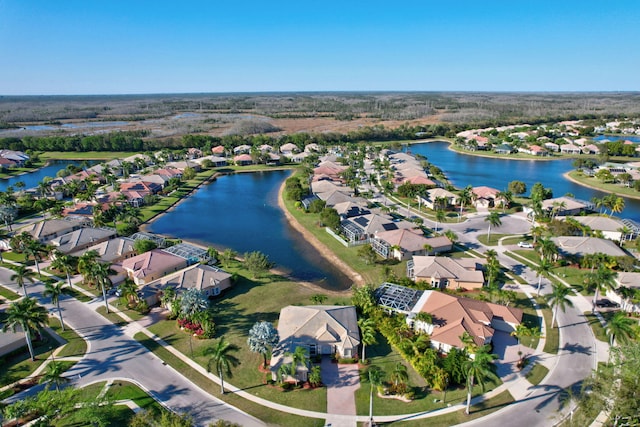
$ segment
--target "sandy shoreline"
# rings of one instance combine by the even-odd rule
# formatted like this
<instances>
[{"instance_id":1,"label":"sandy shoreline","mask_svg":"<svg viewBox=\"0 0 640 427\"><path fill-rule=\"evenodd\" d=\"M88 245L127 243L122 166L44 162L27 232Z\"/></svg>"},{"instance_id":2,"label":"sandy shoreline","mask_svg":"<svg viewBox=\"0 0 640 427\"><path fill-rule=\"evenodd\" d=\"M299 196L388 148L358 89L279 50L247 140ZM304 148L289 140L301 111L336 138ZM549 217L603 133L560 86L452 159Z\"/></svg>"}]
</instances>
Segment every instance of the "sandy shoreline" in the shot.
<instances>
[{"instance_id":1,"label":"sandy shoreline","mask_svg":"<svg viewBox=\"0 0 640 427\"><path fill-rule=\"evenodd\" d=\"M326 259L333 264L356 284L360 285L364 284L364 280L361 275L354 270L348 265L334 254L328 247L321 242L291 215L284 204L283 196L285 184L284 182L280 187L278 195L278 204L285 216L289 224L297 231L302 234L306 241L310 244Z\"/></svg>"},{"instance_id":2,"label":"sandy shoreline","mask_svg":"<svg viewBox=\"0 0 640 427\"><path fill-rule=\"evenodd\" d=\"M574 183L582 186L588 188L606 193L611 194L619 195L620 197L638 200L640 200L640 196L629 195L625 194L619 194L615 192L609 190L596 187L592 186L588 184L575 179L569 175L571 171L562 174L564 178Z\"/></svg>"}]
</instances>

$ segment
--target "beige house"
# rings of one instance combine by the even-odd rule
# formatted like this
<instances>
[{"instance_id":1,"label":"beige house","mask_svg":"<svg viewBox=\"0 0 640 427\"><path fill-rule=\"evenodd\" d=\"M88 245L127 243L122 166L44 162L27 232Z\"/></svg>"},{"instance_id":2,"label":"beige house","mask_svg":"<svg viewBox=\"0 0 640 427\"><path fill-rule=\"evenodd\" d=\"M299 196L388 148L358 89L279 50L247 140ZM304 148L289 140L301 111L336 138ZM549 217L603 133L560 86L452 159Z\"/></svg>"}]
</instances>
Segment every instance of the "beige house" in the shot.
<instances>
[{"instance_id":1,"label":"beige house","mask_svg":"<svg viewBox=\"0 0 640 427\"><path fill-rule=\"evenodd\" d=\"M443 236L430 238L425 237L423 233L419 230L413 229L399 229L395 230L377 232L371 240L372 248L381 256L386 259L393 258L400 260L400 261L408 259L416 255L427 255L451 251L453 244L448 238Z\"/></svg>"},{"instance_id":2,"label":"beige house","mask_svg":"<svg viewBox=\"0 0 640 427\"><path fill-rule=\"evenodd\" d=\"M620 304L622 310L633 313L640 313L640 303L634 303L631 293L625 293L624 290L639 292L640 290L640 273L636 272L619 272L616 277L616 289L614 290L608 289L606 295L607 298L615 302Z\"/></svg>"},{"instance_id":3,"label":"beige house","mask_svg":"<svg viewBox=\"0 0 640 427\"><path fill-rule=\"evenodd\" d=\"M187 266L187 260L183 258L173 255L161 250L155 249L125 260L122 262L122 268L126 271L127 275L138 285L146 284L170 273L175 272Z\"/></svg>"},{"instance_id":4,"label":"beige house","mask_svg":"<svg viewBox=\"0 0 640 427\"><path fill-rule=\"evenodd\" d=\"M440 188L436 188L427 191L424 197L420 196L421 195L417 196L419 204L422 204L432 210L436 208L436 204L442 201L444 204L439 207L445 208L457 205L459 200L459 196L445 189Z\"/></svg>"},{"instance_id":5,"label":"beige house","mask_svg":"<svg viewBox=\"0 0 640 427\"><path fill-rule=\"evenodd\" d=\"M294 352L297 346L307 348L309 356L322 355L335 355L345 358L357 357L360 340L356 311L354 306L287 306L281 310L278 323L279 343L273 350L270 365L273 380L278 380L278 373L282 365L290 364L292 360L288 354ZM296 370L296 376L298 381L307 381L308 367L299 365Z\"/></svg>"},{"instance_id":6,"label":"beige house","mask_svg":"<svg viewBox=\"0 0 640 427\"><path fill-rule=\"evenodd\" d=\"M472 258L463 258L455 259L446 257L426 256L415 256L407 262L407 276L416 282L421 281L429 283L433 288L472 289L478 289L483 287L484 283L483 265L486 261L482 259Z\"/></svg>"},{"instance_id":7,"label":"beige house","mask_svg":"<svg viewBox=\"0 0 640 427\"><path fill-rule=\"evenodd\" d=\"M490 187L484 186L480 186L478 187L473 187L472 191L473 203L476 208L488 208L493 207L499 205L500 201L498 199L499 190Z\"/></svg>"},{"instance_id":8,"label":"beige house","mask_svg":"<svg viewBox=\"0 0 640 427\"><path fill-rule=\"evenodd\" d=\"M52 219L35 223L21 229L20 232L27 232L36 240L42 243L48 242L50 240L81 228L89 224L89 221L85 219L66 218L64 219Z\"/></svg>"},{"instance_id":9,"label":"beige house","mask_svg":"<svg viewBox=\"0 0 640 427\"><path fill-rule=\"evenodd\" d=\"M591 216L576 216L568 217L593 230L602 232L602 236L607 239L617 241L632 239L637 235L633 229L629 229L629 232L623 236L622 230L626 225L618 219L610 217L593 215Z\"/></svg>"},{"instance_id":10,"label":"beige house","mask_svg":"<svg viewBox=\"0 0 640 427\"><path fill-rule=\"evenodd\" d=\"M179 292L185 290L193 288L200 290L208 297L214 297L232 286L232 275L219 268L213 266L197 264L149 283L142 288L143 297L149 305L153 305L159 302L159 297L163 289L170 287Z\"/></svg>"},{"instance_id":11,"label":"beige house","mask_svg":"<svg viewBox=\"0 0 640 427\"><path fill-rule=\"evenodd\" d=\"M51 240L51 244L57 247L60 252L67 254L72 252L81 251L89 247L116 237L117 233L115 229L85 227L65 234Z\"/></svg>"}]
</instances>

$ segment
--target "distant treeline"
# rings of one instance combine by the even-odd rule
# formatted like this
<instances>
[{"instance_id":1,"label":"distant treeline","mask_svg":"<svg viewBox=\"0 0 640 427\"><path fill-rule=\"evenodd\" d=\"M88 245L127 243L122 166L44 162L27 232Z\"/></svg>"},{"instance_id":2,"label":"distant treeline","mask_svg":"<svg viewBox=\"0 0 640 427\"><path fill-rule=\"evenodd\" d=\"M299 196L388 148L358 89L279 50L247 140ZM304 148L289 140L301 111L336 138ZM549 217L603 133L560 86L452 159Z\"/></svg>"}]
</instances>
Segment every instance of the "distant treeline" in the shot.
<instances>
[{"instance_id":1,"label":"distant treeline","mask_svg":"<svg viewBox=\"0 0 640 427\"><path fill-rule=\"evenodd\" d=\"M412 140L439 137L453 138L459 132L469 129L493 127L518 124L515 120L490 120L465 124L451 123L412 126L404 124L396 128L389 128L382 125L369 126L343 134L334 132L318 133L297 133L285 135L233 135L217 136L190 134L178 138L162 139L152 138L148 130L122 131L96 135L50 136L40 137L26 136L22 138L0 138L0 149L44 151L84 152L89 151L132 151L143 152L167 148L174 149L197 147L207 150L215 145L222 145L229 149L244 144L255 146L265 144L278 146L288 143L293 143L302 149L307 143L315 143L321 145L332 145L345 143L404 140ZM597 117L590 115L578 116L573 115L560 117L548 117L528 120L528 124L533 125L547 123L553 123L564 120L592 119Z\"/></svg>"}]
</instances>

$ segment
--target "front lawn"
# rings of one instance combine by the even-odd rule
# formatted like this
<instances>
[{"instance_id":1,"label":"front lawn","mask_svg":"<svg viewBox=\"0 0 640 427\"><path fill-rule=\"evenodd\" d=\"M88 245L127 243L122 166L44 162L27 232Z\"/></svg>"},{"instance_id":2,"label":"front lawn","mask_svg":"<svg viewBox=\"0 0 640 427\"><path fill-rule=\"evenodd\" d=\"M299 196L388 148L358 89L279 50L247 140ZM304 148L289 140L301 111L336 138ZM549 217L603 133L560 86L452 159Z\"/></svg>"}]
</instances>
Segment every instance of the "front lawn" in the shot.
<instances>
[{"instance_id":1,"label":"front lawn","mask_svg":"<svg viewBox=\"0 0 640 427\"><path fill-rule=\"evenodd\" d=\"M34 341L34 352L36 357L36 361L31 361L29 353L26 344L19 349L2 357L2 363L0 363L0 386L4 386L26 378L38 368L50 355L53 350L58 347L58 342L45 331L42 331L42 339L38 341Z\"/></svg>"},{"instance_id":2,"label":"front lawn","mask_svg":"<svg viewBox=\"0 0 640 427\"><path fill-rule=\"evenodd\" d=\"M543 364L535 363L531 370L526 374L525 378L533 385L537 385L545 378L549 371Z\"/></svg>"}]
</instances>

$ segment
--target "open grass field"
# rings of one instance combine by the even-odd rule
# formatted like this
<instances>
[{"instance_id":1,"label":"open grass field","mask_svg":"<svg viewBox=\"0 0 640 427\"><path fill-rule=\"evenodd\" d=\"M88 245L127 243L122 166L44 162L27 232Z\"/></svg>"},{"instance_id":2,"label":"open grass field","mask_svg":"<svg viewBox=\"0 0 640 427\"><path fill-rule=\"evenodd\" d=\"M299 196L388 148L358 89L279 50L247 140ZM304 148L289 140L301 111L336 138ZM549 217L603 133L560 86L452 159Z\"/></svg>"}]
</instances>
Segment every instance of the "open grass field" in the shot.
<instances>
[{"instance_id":1,"label":"open grass field","mask_svg":"<svg viewBox=\"0 0 640 427\"><path fill-rule=\"evenodd\" d=\"M566 175L575 182L588 187L600 190L605 192L636 199L640 199L640 192L631 187L618 183L609 182L605 183L594 177L585 176L581 171L573 170ZM625 160L629 162L633 160Z\"/></svg>"}]
</instances>

